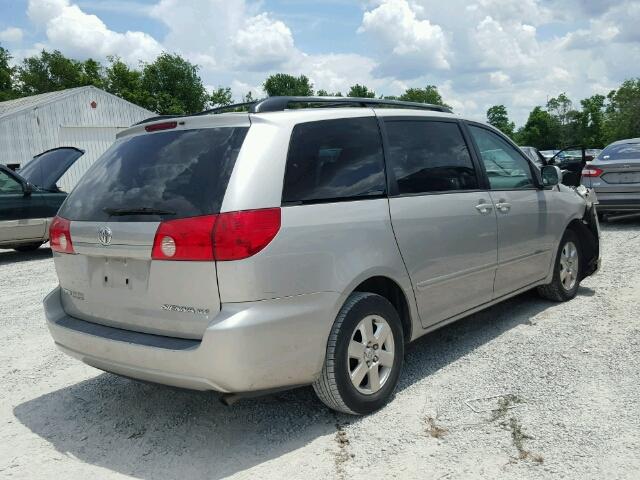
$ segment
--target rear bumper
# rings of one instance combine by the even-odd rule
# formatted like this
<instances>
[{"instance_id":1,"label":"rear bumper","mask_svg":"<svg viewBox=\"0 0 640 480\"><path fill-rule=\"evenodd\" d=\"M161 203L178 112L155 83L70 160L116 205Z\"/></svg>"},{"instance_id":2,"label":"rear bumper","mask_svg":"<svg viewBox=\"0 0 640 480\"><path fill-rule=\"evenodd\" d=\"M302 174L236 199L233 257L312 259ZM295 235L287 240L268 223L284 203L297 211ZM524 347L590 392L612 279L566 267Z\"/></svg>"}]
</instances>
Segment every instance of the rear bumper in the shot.
<instances>
[{"instance_id":1,"label":"rear bumper","mask_svg":"<svg viewBox=\"0 0 640 480\"><path fill-rule=\"evenodd\" d=\"M598 202L597 210L600 212L609 211L640 211L640 193L628 193L624 194L616 193L601 193L596 191Z\"/></svg>"},{"instance_id":2,"label":"rear bumper","mask_svg":"<svg viewBox=\"0 0 640 480\"><path fill-rule=\"evenodd\" d=\"M255 302L224 304L220 313L206 330L202 340L187 340L129 331L100 325L70 317L62 309L59 286L44 299L44 308L48 327L57 346L66 353L98 369L142 380L197 390L214 390L222 392L248 392L312 383L321 370L328 336L339 305L340 296L336 293L319 293Z\"/></svg>"}]
</instances>

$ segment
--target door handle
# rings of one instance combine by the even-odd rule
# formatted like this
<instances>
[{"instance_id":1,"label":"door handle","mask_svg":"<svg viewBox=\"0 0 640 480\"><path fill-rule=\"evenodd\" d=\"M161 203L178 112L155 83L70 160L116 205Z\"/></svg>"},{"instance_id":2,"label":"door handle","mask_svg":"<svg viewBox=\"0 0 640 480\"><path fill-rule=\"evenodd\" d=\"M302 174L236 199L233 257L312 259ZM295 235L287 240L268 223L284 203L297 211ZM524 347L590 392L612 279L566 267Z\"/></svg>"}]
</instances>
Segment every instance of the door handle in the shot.
<instances>
[{"instance_id":1,"label":"door handle","mask_svg":"<svg viewBox=\"0 0 640 480\"><path fill-rule=\"evenodd\" d=\"M486 214L490 213L492 209L492 205L488 203L484 203L482 202L475 206L475 208L482 214Z\"/></svg>"},{"instance_id":2,"label":"door handle","mask_svg":"<svg viewBox=\"0 0 640 480\"><path fill-rule=\"evenodd\" d=\"M510 212L511 204L503 200L500 200L499 202L495 204L497 210L501 212L502 213L506 213Z\"/></svg>"}]
</instances>

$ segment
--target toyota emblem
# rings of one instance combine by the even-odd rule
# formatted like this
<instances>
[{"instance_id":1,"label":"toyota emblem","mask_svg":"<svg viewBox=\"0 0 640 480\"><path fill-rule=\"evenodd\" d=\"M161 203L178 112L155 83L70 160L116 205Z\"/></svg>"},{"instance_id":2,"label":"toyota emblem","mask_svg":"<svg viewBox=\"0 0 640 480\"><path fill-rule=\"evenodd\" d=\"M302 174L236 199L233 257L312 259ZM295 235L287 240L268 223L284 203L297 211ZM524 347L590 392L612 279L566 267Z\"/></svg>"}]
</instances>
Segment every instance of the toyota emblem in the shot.
<instances>
[{"instance_id":1,"label":"toyota emblem","mask_svg":"<svg viewBox=\"0 0 640 480\"><path fill-rule=\"evenodd\" d=\"M107 246L110 245L112 238L112 231L109 227L105 226L102 226L98 231L98 238L100 242L103 246Z\"/></svg>"}]
</instances>

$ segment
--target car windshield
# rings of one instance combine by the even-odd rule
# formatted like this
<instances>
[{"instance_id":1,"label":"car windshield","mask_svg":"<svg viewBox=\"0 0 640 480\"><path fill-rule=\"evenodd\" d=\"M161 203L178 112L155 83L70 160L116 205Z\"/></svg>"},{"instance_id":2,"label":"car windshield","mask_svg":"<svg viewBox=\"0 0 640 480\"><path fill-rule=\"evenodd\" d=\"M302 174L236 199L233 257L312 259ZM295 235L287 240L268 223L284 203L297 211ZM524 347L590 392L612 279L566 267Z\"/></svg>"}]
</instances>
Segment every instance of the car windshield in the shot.
<instances>
[{"instance_id":1,"label":"car windshield","mask_svg":"<svg viewBox=\"0 0 640 480\"><path fill-rule=\"evenodd\" d=\"M617 160L625 160L640 159L640 143L625 143L623 144L617 144L608 146L602 151L598 157L598 160L604 161Z\"/></svg>"}]
</instances>

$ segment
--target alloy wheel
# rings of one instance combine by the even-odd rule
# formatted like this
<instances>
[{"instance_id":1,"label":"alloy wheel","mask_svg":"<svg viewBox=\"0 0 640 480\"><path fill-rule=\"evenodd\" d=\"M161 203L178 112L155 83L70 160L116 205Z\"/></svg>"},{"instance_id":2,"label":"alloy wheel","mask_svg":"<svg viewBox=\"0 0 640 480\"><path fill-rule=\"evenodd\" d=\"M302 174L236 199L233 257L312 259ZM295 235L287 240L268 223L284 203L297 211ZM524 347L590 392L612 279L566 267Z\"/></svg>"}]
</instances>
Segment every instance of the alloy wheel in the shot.
<instances>
[{"instance_id":1,"label":"alloy wheel","mask_svg":"<svg viewBox=\"0 0 640 480\"><path fill-rule=\"evenodd\" d=\"M359 392L366 395L372 395L379 391L387 381L393 368L395 351L393 333L388 323L383 317L376 315L370 315L363 318L358 324L352 334L348 349L348 361L349 375L352 383Z\"/></svg>"},{"instance_id":2,"label":"alloy wheel","mask_svg":"<svg viewBox=\"0 0 640 480\"><path fill-rule=\"evenodd\" d=\"M567 292L573 289L577 281L579 265L579 258L577 246L571 241L567 241L563 247L560 258L560 270L559 274L561 283L563 287Z\"/></svg>"}]
</instances>

